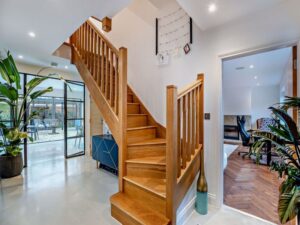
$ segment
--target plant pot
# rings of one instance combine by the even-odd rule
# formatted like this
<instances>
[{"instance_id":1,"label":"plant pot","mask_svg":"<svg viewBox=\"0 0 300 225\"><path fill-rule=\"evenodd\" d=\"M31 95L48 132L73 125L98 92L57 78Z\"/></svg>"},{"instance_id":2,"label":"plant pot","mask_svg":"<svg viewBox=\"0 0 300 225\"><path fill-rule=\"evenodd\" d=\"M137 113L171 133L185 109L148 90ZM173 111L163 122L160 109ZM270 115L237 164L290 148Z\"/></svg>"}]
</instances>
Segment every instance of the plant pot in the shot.
<instances>
[{"instance_id":1,"label":"plant pot","mask_svg":"<svg viewBox=\"0 0 300 225\"><path fill-rule=\"evenodd\" d=\"M0 177L3 178L9 178L14 177L20 175L23 169L23 162L22 155L20 154L16 156L10 156L4 155L0 156Z\"/></svg>"}]
</instances>

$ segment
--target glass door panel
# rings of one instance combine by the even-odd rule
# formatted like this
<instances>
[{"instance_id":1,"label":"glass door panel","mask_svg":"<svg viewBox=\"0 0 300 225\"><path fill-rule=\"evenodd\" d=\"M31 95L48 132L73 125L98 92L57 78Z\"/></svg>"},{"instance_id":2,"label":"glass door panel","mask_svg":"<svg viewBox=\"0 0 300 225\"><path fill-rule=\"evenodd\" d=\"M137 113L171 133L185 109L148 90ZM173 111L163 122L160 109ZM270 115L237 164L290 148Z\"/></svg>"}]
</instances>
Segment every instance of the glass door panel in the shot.
<instances>
[{"instance_id":1,"label":"glass door panel","mask_svg":"<svg viewBox=\"0 0 300 225\"><path fill-rule=\"evenodd\" d=\"M68 158L83 155L85 154L85 122L84 124L85 118L85 105L84 98L85 94L84 89L84 85L81 83L67 81L65 84L65 106L66 104L65 111L65 154L66 158Z\"/></svg>"}]
</instances>

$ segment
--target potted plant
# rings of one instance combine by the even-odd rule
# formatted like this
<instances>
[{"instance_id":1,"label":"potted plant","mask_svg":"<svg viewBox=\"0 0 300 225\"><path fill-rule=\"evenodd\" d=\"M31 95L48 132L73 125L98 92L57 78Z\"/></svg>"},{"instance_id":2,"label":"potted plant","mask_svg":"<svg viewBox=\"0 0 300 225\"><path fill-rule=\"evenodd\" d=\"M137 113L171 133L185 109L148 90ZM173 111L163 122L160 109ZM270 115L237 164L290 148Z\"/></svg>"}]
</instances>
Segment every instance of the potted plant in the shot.
<instances>
[{"instance_id":1,"label":"potted plant","mask_svg":"<svg viewBox=\"0 0 300 225\"><path fill-rule=\"evenodd\" d=\"M299 214L300 204L300 141L299 130L296 123L287 112L288 109L293 108L300 109L300 98L296 97L286 97L285 101L278 108L270 107L271 110L275 118L276 124L272 126L269 126L271 131L267 132L255 131L253 135L259 138L254 144L252 150L259 161L261 151L267 140L272 143L279 157L279 160L273 161L271 165L271 170L277 171L280 177L284 179L279 188L279 194L278 211L280 222L284 224L294 219ZM299 215L298 218L298 225L299 221Z\"/></svg>"},{"instance_id":2,"label":"potted plant","mask_svg":"<svg viewBox=\"0 0 300 225\"><path fill-rule=\"evenodd\" d=\"M17 69L13 58L8 51L6 58L0 58L0 73L5 83L0 83L0 102L9 105L11 118L11 124L5 124L0 121L0 177L5 178L16 176L21 174L23 167L23 163L21 151L22 151L21 144L25 138L32 140L25 131L24 128L32 118L36 116L39 113L35 110L25 117L26 110L32 101L45 94L54 90L50 87L40 90L35 90L36 87L49 77L38 77L34 78L27 83L25 87L26 89L26 95L21 97L18 92L21 88L20 79L20 75Z\"/></svg>"}]
</instances>

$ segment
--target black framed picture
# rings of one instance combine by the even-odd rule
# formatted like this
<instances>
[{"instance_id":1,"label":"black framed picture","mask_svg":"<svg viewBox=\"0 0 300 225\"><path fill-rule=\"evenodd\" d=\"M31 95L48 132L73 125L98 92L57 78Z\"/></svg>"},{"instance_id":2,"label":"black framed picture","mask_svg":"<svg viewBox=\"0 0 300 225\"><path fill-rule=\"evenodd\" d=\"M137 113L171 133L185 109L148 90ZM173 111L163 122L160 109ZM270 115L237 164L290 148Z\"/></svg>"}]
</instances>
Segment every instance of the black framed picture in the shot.
<instances>
[{"instance_id":1,"label":"black framed picture","mask_svg":"<svg viewBox=\"0 0 300 225\"><path fill-rule=\"evenodd\" d=\"M190 50L190 45L188 43L184 46L183 50L184 49L185 54L188 54L189 53L191 49Z\"/></svg>"}]
</instances>

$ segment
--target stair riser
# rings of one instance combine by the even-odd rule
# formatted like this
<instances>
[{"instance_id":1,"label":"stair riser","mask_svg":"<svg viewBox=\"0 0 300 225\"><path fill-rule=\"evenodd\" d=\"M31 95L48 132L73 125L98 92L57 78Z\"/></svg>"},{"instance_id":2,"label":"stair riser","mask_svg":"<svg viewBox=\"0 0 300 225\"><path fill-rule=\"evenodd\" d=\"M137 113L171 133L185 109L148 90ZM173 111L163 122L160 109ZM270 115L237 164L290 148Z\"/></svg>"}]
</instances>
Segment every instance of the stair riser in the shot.
<instances>
[{"instance_id":1,"label":"stair riser","mask_svg":"<svg viewBox=\"0 0 300 225\"><path fill-rule=\"evenodd\" d=\"M165 156L166 154L166 145L164 144L160 145L151 145L133 146L128 146L127 151L127 159L131 159L147 157L158 156Z\"/></svg>"},{"instance_id":2,"label":"stair riser","mask_svg":"<svg viewBox=\"0 0 300 225\"><path fill-rule=\"evenodd\" d=\"M130 176L138 177L151 178L165 179L166 177L166 169L165 165L154 165L150 164L132 163L126 163L127 175Z\"/></svg>"},{"instance_id":3,"label":"stair riser","mask_svg":"<svg viewBox=\"0 0 300 225\"><path fill-rule=\"evenodd\" d=\"M140 223L133 218L131 217L122 210L117 207L116 207L113 205L111 205L111 213L112 217L113 217L117 220L123 223L121 224L124 225L144 225Z\"/></svg>"},{"instance_id":4,"label":"stair riser","mask_svg":"<svg viewBox=\"0 0 300 225\"><path fill-rule=\"evenodd\" d=\"M127 131L127 142L128 144L141 141L152 139L156 137L156 128L145 128L147 129L133 130Z\"/></svg>"},{"instance_id":5,"label":"stair riser","mask_svg":"<svg viewBox=\"0 0 300 225\"><path fill-rule=\"evenodd\" d=\"M140 105L138 104L128 104L127 107L127 113L130 114L139 114L140 112Z\"/></svg>"},{"instance_id":6,"label":"stair riser","mask_svg":"<svg viewBox=\"0 0 300 225\"><path fill-rule=\"evenodd\" d=\"M126 180L124 180L124 186L125 194L133 199L134 199L142 204L147 204L147 208L148 207L165 215L166 209L166 201L165 199L161 197L130 182Z\"/></svg>"},{"instance_id":7,"label":"stair riser","mask_svg":"<svg viewBox=\"0 0 300 225\"><path fill-rule=\"evenodd\" d=\"M136 115L138 116L128 116L127 121L128 122L127 127L130 128L145 126L147 126L148 120L147 115L138 115L140 116Z\"/></svg>"},{"instance_id":8,"label":"stair riser","mask_svg":"<svg viewBox=\"0 0 300 225\"><path fill-rule=\"evenodd\" d=\"M128 94L127 97L127 102L129 103L133 103L133 95L132 94Z\"/></svg>"}]
</instances>

